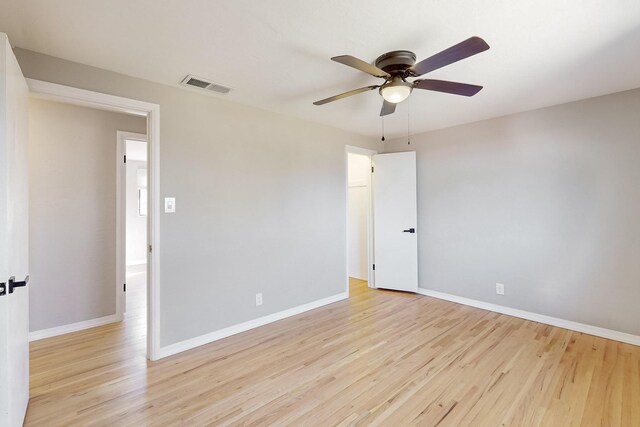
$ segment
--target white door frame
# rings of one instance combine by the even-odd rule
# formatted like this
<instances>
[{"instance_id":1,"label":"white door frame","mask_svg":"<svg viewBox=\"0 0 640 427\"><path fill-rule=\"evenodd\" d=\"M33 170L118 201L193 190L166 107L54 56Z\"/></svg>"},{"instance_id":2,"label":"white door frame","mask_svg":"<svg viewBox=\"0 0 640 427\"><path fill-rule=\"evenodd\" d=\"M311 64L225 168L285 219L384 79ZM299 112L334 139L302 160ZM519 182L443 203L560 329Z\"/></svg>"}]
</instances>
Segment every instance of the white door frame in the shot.
<instances>
[{"instance_id":1,"label":"white door frame","mask_svg":"<svg viewBox=\"0 0 640 427\"><path fill-rule=\"evenodd\" d=\"M348 196L349 192L348 171L348 153L363 155L369 158L371 165L373 155L377 154L377 151L354 146L345 145L345 190L346 205L345 212L347 225L345 238L346 258L346 292L348 297L350 288L349 283L349 252L348 248L349 242L349 204ZM374 249L373 216L373 198L372 177L370 172L367 176L367 187L369 191L369 205L367 210L368 250L368 260L367 273L368 287L375 288L375 274L373 269L373 265L375 261Z\"/></svg>"},{"instance_id":2,"label":"white door frame","mask_svg":"<svg viewBox=\"0 0 640 427\"><path fill-rule=\"evenodd\" d=\"M143 116L147 118L148 181L148 226L147 240L149 247L147 254L147 281L148 285L147 294L147 358L153 361L160 358L160 321L159 317L160 297L160 255L160 193L159 189L160 165L159 157L160 141L160 106L156 104L47 82L30 79L26 79L32 96L45 99L77 105L106 110Z\"/></svg>"},{"instance_id":3,"label":"white door frame","mask_svg":"<svg viewBox=\"0 0 640 427\"><path fill-rule=\"evenodd\" d=\"M116 281L115 285L116 295L116 320L122 322L126 308L126 294L123 286L126 282L126 197L126 163L122 160L126 153L126 140L139 141L148 143L146 134L142 134L123 131L117 131L116 166L116 228L117 232L116 239Z\"/></svg>"}]
</instances>

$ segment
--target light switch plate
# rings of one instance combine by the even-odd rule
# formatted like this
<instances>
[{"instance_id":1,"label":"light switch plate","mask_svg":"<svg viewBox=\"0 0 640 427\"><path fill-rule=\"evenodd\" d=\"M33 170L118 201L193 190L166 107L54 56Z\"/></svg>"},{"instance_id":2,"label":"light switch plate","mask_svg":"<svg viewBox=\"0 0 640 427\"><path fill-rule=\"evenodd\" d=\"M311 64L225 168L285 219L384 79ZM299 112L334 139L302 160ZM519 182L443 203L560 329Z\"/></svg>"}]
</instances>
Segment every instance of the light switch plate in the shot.
<instances>
[{"instance_id":1,"label":"light switch plate","mask_svg":"<svg viewBox=\"0 0 640 427\"><path fill-rule=\"evenodd\" d=\"M171 197L165 197L164 200L164 212L167 213L175 213L175 198Z\"/></svg>"}]
</instances>

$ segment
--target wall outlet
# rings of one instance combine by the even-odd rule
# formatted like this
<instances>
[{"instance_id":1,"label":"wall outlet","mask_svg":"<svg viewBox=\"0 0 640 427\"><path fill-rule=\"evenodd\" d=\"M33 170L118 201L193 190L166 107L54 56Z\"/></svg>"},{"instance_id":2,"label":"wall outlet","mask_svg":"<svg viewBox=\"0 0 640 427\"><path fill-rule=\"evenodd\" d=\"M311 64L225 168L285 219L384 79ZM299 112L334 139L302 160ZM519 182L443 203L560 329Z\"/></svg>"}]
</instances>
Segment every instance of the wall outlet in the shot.
<instances>
[{"instance_id":1,"label":"wall outlet","mask_svg":"<svg viewBox=\"0 0 640 427\"><path fill-rule=\"evenodd\" d=\"M263 294L261 293L257 293L255 297L255 300L256 306L261 306L263 303Z\"/></svg>"},{"instance_id":2,"label":"wall outlet","mask_svg":"<svg viewBox=\"0 0 640 427\"><path fill-rule=\"evenodd\" d=\"M505 293L505 286L504 284L496 283L496 294L500 295L504 295Z\"/></svg>"}]
</instances>

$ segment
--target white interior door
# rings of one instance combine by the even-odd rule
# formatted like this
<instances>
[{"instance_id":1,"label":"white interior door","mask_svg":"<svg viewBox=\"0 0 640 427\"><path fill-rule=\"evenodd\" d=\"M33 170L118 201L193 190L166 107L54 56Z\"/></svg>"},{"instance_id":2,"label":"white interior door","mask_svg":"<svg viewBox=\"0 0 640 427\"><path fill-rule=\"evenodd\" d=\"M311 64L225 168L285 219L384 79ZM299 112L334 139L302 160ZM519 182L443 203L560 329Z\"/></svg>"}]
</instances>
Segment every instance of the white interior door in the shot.
<instances>
[{"instance_id":1,"label":"white interior door","mask_svg":"<svg viewBox=\"0 0 640 427\"><path fill-rule=\"evenodd\" d=\"M375 276L376 287L395 290L416 292L418 287L417 244L417 202L416 179L416 152L402 152L396 153L373 155L374 172L373 176L374 204L374 220Z\"/></svg>"},{"instance_id":2,"label":"white interior door","mask_svg":"<svg viewBox=\"0 0 640 427\"><path fill-rule=\"evenodd\" d=\"M29 398L28 286L28 181L27 140L28 88L5 34L0 32L0 284L0 321L0 426L22 426Z\"/></svg>"}]
</instances>

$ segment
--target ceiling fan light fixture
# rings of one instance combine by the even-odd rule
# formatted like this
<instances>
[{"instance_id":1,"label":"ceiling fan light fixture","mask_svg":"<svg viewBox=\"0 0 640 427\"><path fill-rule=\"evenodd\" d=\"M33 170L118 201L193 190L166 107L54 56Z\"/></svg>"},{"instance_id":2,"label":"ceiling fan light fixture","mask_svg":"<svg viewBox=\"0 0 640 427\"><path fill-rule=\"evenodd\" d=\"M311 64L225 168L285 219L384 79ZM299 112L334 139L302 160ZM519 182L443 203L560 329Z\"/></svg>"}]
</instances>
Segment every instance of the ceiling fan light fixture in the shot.
<instances>
[{"instance_id":1,"label":"ceiling fan light fixture","mask_svg":"<svg viewBox=\"0 0 640 427\"><path fill-rule=\"evenodd\" d=\"M333 56L331 60L363 72L374 77L384 79L382 85L372 85L353 90L314 102L313 105L322 105L365 92L377 89L384 100L380 113L381 117L395 113L396 105L408 98L414 88L421 90L433 91L469 97L475 95L481 90L483 86L433 79L420 79L407 83L406 78L415 78L488 50L490 46L480 37L474 36L416 63L416 56L413 52L406 50L399 50L388 52L378 57L373 64L350 55Z\"/></svg>"},{"instance_id":2,"label":"ceiling fan light fixture","mask_svg":"<svg viewBox=\"0 0 640 427\"><path fill-rule=\"evenodd\" d=\"M385 100L385 101L396 104L401 102L405 100L410 94L412 90L412 85L406 82L398 77L394 77L390 82L384 85L380 89L380 93Z\"/></svg>"}]
</instances>

